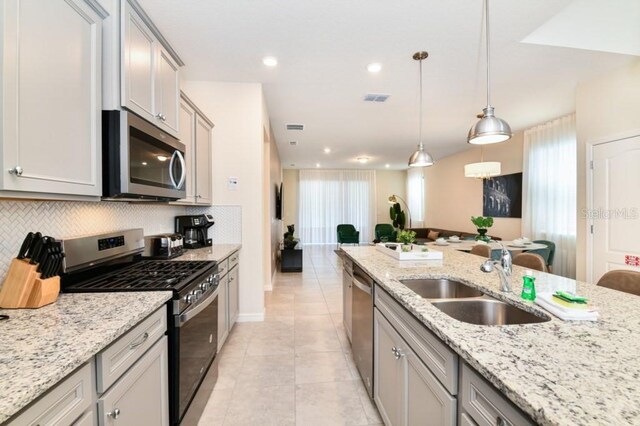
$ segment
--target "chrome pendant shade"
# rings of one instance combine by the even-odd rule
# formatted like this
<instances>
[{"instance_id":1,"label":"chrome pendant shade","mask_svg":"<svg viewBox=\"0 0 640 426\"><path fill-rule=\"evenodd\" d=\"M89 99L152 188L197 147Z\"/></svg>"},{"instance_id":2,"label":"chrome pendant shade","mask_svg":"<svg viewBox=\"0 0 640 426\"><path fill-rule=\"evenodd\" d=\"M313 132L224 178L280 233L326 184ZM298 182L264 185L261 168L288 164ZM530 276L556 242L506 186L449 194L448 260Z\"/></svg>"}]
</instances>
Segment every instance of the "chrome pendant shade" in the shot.
<instances>
[{"instance_id":1,"label":"chrome pendant shade","mask_svg":"<svg viewBox=\"0 0 640 426\"><path fill-rule=\"evenodd\" d=\"M428 57L428 52L424 51L421 51L416 53L411 57L415 60L419 61L420 67L419 92L420 90L419 125L419 141L418 148L411 156L408 162L408 167L425 167L432 166L434 163L432 156L424 150L424 145L422 139L422 135L423 97L422 72L422 61Z\"/></svg>"},{"instance_id":2,"label":"chrome pendant shade","mask_svg":"<svg viewBox=\"0 0 640 426\"><path fill-rule=\"evenodd\" d=\"M484 0L485 4L485 20L486 52L487 60L486 64L487 86L487 105L483 110L483 115L477 123L470 128L467 140L470 144L482 145L502 142L512 138L512 132L508 123L494 115L494 107L491 106L490 99L490 47L489 14L489 0Z\"/></svg>"}]
</instances>

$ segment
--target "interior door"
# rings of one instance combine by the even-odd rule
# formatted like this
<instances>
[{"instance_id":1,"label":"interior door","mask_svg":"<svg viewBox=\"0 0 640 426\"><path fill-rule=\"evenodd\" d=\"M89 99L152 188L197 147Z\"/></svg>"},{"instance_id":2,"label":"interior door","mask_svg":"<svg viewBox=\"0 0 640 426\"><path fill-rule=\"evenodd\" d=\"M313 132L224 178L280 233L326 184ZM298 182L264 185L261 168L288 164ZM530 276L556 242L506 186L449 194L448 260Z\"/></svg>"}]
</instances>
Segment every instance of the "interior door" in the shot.
<instances>
[{"instance_id":1,"label":"interior door","mask_svg":"<svg viewBox=\"0 0 640 426\"><path fill-rule=\"evenodd\" d=\"M593 146L592 195L592 209L587 212L593 226L592 248L592 280L595 284L605 272L610 270L623 269L640 271L640 245L637 240L640 235L640 192L638 188L640 181L640 136L636 136Z\"/></svg>"}]
</instances>

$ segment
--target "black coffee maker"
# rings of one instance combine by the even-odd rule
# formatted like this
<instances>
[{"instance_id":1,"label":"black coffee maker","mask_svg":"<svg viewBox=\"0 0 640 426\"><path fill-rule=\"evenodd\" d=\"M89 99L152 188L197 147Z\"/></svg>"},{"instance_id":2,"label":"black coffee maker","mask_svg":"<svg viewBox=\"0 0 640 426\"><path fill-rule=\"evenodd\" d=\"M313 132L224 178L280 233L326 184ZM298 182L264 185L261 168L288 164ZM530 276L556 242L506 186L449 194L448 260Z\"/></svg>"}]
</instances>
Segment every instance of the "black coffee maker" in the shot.
<instances>
[{"instance_id":1,"label":"black coffee maker","mask_svg":"<svg viewBox=\"0 0 640 426\"><path fill-rule=\"evenodd\" d=\"M214 223L213 217L208 214L196 215L175 216L175 231L183 236L183 244L186 249L195 249L210 246L212 245L212 239L208 237L208 228L212 226Z\"/></svg>"}]
</instances>

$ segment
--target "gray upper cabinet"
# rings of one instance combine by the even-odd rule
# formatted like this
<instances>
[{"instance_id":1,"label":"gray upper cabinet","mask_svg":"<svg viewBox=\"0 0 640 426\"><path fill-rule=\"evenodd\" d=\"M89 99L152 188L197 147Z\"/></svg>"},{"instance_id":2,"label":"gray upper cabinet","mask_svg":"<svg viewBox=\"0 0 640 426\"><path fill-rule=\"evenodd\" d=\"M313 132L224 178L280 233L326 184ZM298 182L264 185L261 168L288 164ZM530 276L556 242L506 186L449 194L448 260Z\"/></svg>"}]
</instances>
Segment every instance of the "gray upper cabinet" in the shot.
<instances>
[{"instance_id":1,"label":"gray upper cabinet","mask_svg":"<svg viewBox=\"0 0 640 426\"><path fill-rule=\"evenodd\" d=\"M82 196L98 197L102 194L101 175L101 152L102 20L109 14L94 0L36 1L7 0L3 2L1 53L2 69L0 91L2 102L2 114L0 125L2 168L0 175L0 196L19 197L72 199Z\"/></svg>"},{"instance_id":2,"label":"gray upper cabinet","mask_svg":"<svg viewBox=\"0 0 640 426\"><path fill-rule=\"evenodd\" d=\"M186 147L187 174L186 179L186 198L176 201L179 204L212 205L212 133L214 125L204 114L183 92L180 101L180 109L178 114L180 123L179 138Z\"/></svg>"},{"instance_id":3,"label":"gray upper cabinet","mask_svg":"<svg viewBox=\"0 0 640 426\"><path fill-rule=\"evenodd\" d=\"M173 136L179 137L179 106L180 92L179 63L161 42L151 26L152 24L136 3L131 0L123 0L121 8L121 59L121 105L134 112Z\"/></svg>"}]
</instances>

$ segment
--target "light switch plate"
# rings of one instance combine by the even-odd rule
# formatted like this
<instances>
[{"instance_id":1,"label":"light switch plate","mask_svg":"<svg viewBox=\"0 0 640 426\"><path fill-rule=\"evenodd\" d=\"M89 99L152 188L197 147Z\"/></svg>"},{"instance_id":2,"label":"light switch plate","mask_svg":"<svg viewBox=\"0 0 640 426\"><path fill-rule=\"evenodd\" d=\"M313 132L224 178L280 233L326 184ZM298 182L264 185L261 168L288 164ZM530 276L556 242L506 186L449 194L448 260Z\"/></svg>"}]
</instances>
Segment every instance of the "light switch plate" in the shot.
<instances>
[{"instance_id":1,"label":"light switch plate","mask_svg":"<svg viewBox=\"0 0 640 426\"><path fill-rule=\"evenodd\" d=\"M228 189L232 191L236 191L238 187L239 182L237 177L229 177L228 180Z\"/></svg>"}]
</instances>

